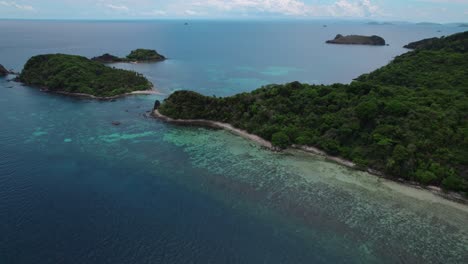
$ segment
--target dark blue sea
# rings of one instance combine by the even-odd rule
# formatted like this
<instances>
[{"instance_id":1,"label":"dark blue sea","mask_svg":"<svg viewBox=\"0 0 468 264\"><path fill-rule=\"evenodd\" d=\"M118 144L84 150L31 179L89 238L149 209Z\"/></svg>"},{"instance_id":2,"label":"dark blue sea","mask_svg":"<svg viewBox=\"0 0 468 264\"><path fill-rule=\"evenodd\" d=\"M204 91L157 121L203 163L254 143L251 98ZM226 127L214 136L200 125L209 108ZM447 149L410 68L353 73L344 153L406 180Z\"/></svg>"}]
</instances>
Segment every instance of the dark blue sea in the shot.
<instances>
[{"instance_id":1,"label":"dark blue sea","mask_svg":"<svg viewBox=\"0 0 468 264\"><path fill-rule=\"evenodd\" d=\"M349 83L356 77L386 64L396 56L407 51L401 47L411 41L458 32L464 28L432 25L368 25L360 22L318 21L194 21L185 26L183 21L22 21L0 20L0 64L19 72L30 56L49 53L66 53L92 57L107 53L122 56L137 48L155 49L169 58L164 62L148 64L116 64L112 66L138 71L153 82L160 95L140 95L104 102L47 94L11 81L12 77L0 78L0 263L342 263L468 263L468 207L442 199L428 192L408 187L336 165L319 157L299 152L273 153L225 131L168 125L147 116L155 100L162 100L175 90L190 89L208 95L225 96L252 90L266 84L296 81L320 84ZM334 38L336 34L375 34L384 37L390 45L382 47L326 45L324 41ZM120 126L111 125L113 121L121 122Z\"/></svg>"}]
</instances>

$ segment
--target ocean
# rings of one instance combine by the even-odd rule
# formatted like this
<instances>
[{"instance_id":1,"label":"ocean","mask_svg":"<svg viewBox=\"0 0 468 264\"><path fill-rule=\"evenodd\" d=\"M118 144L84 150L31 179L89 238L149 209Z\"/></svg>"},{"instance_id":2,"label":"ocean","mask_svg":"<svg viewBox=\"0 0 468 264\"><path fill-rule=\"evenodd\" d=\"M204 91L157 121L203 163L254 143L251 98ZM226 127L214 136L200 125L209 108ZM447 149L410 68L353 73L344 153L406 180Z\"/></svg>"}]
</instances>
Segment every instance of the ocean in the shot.
<instances>
[{"instance_id":1,"label":"ocean","mask_svg":"<svg viewBox=\"0 0 468 264\"><path fill-rule=\"evenodd\" d=\"M91 57L109 53L123 57L135 48L155 49L170 59L163 62L147 64L115 64L111 66L139 71L153 82L160 95L138 95L112 101L93 101L44 93L11 81L12 76L0 80L0 263L465 263L468 259L468 207L445 200L429 193L387 181L331 163L319 157L300 152L273 153L225 131L169 125L148 116L155 100L162 100L175 90L190 89L207 95L226 96L252 90L266 84L298 81L319 84L348 83L358 76L382 66L406 51L402 45L424 38L452 34L463 30L455 26L421 25L369 25L358 22L322 21L191 21L186 27L182 21L33 21L0 20L0 64L19 72L30 56L49 53L66 53ZM390 45L381 47L328 45L324 42L337 34L375 34L384 37ZM120 126L111 125L113 121L121 122Z\"/></svg>"}]
</instances>

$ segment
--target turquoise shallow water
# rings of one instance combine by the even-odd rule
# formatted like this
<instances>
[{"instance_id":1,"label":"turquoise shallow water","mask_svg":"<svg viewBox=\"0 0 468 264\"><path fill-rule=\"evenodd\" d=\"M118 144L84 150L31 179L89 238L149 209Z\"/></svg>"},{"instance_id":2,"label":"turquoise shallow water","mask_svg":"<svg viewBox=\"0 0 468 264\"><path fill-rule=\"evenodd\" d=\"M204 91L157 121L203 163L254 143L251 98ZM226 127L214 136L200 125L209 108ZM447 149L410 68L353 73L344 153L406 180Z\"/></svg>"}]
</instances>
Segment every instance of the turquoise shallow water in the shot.
<instances>
[{"instance_id":1,"label":"turquoise shallow water","mask_svg":"<svg viewBox=\"0 0 468 264\"><path fill-rule=\"evenodd\" d=\"M468 258L468 209L419 191L383 181L366 174L353 171L300 152L278 154L263 149L250 142L223 131L167 125L146 116L155 99L162 99L175 89L189 87L207 94L225 95L252 89L263 83L302 80L349 81L355 69L337 66L341 74L335 78L324 73L324 61L305 60L297 55L322 56L309 50L310 46L320 46L322 42L309 38L301 46L293 39L322 24L253 24L245 30L245 24L212 24L204 22L192 27L193 33L183 33L186 29L175 22L155 23L90 23L24 22L0 21L7 40L0 43L0 63L18 69L29 55L47 52L70 52L91 56L107 50L120 55L139 45L161 46L172 58L166 62L157 64L115 65L134 69L147 75L164 94L159 96L133 96L110 102L99 102L46 94L0 78L0 262L5 263L465 263ZM438 28L379 28L389 34L392 43L400 43L411 37L434 34ZM356 68L376 67L403 50L393 45L386 50L356 48L379 58L368 66L363 61ZM269 55L288 40L299 50L274 58L250 50L268 40L272 43ZM369 26L355 25L337 26L337 31L372 31ZM352 60L354 55L328 53L331 65L339 59ZM208 41L213 32L229 32L226 37ZM290 34L272 42L278 31ZM119 43L120 35L133 40ZM240 48L245 57L235 56ZM217 56L207 57L210 49ZM113 121L121 122L121 126L112 126ZM155 31L158 35L140 34ZM34 44L24 39L36 39ZM253 39L252 34L264 37ZM443 28L447 32L457 29Z\"/></svg>"}]
</instances>

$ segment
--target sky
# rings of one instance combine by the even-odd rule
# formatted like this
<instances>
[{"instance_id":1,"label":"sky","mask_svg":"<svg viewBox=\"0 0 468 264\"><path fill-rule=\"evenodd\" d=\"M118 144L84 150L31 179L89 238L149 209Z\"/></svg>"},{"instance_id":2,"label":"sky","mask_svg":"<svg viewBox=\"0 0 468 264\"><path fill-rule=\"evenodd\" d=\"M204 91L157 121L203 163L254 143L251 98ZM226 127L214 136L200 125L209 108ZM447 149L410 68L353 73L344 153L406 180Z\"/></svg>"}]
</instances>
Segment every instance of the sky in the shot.
<instances>
[{"instance_id":1,"label":"sky","mask_svg":"<svg viewBox=\"0 0 468 264\"><path fill-rule=\"evenodd\" d=\"M360 19L384 21L441 22L468 22L468 0L0 0L0 18L7 19L15 18L22 19L156 19L321 19L325 18L346 19Z\"/></svg>"}]
</instances>

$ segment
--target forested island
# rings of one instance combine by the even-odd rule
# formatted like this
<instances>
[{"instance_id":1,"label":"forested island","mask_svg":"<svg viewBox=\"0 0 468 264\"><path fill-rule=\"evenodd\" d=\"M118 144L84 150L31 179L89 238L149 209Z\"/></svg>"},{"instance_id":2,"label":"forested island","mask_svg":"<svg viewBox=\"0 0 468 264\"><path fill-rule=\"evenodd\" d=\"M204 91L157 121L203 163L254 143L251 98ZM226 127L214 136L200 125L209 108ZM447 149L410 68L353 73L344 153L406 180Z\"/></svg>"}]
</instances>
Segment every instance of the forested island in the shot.
<instances>
[{"instance_id":1,"label":"forested island","mask_svg":"<svg viewBox=\"0 0 468 264\"><path fill-rule=\"evenodd\" d=\"M140 49L136 49L138 50L133 50L126 58L131 61L140 62L150 62L161 61L166 59L165 57L154 50Z\"/></svg>"},{"instance_id":2,"label":"forested island","mask_svg":"<svg viewBox=\"0 0 468 264\"><path fill-rule=\"evenodd\" d=\"M339 34L332 40L325 41L327 42L325 43L334 44L338 44L359 45L367 45L382 46L387 45L385 41L382 37L374 35L372 36L350 35L346 36Z\"/></svg>"},{"instance_id":3,"label":"forested island","mask_svg":"<svg viewBox=\"0 0 468 264\"><path fill-rule=\"evenodd\" d=\"M389 177L400 178L467 194L468 186L468 31L415 46L415 50L397 57L389 64L371 73L362 75L350 84L312 85L297 82L281 85L267 85L251 92L222 98L205 96L191 91L178 91L169 96L157 110L162 114L173 119L199 119L225 122L259 136L282 149L294 144L317 147L328 153L354 162L360 168L370 168L382 172Z\"/></svg>"},{"instance_id":4,"label":"forested island","mask_svg":"<svg viewBox=\"0 0 468 264\"><path fill-rule=\"evenodd\" d=\"M80 56L60 54L48 54L35 56L29 59L20 75L19 74L18 80L25 84L40 87L45 90L54 92L65 93L72 95L88 95L101 98L112 97L134 92L137 91L146 91L152 89L152 84L143 76L136 72L108 67L101 63Z\"/></svg>"},{"instance_id":5,"label":"forested island","mask_svg":"<svg viewBox=\"0 0 468 264\"><path fill-rule=\"evenodd\" d=\"M93 57L91 60L103 63L107 63L128 62L155 62L162 61L166 59L165 57L154 50L144 49L137 49L132 51L131 52L131 53L124 58L122 58L106 53L102 55L97 57Z\"/></svg>"}]
</instances>

